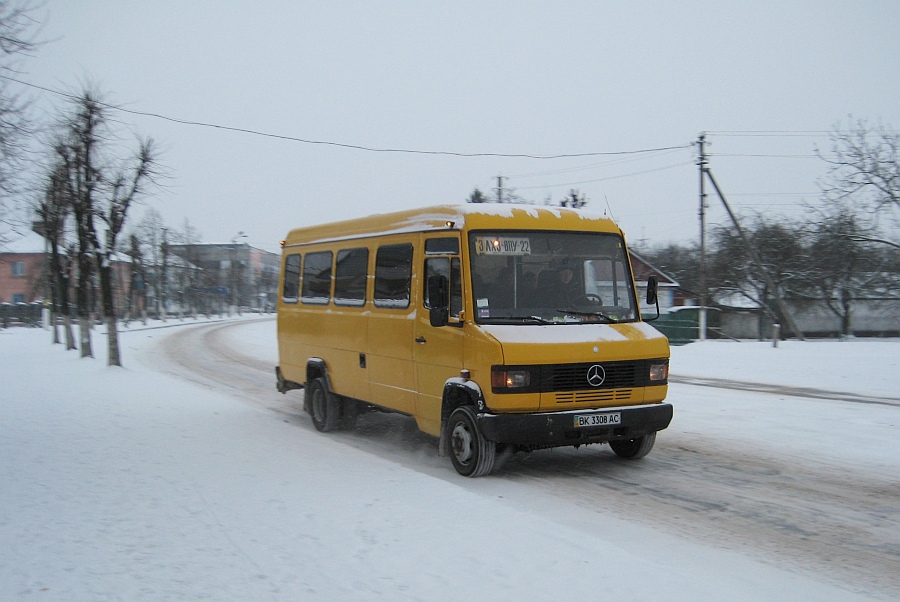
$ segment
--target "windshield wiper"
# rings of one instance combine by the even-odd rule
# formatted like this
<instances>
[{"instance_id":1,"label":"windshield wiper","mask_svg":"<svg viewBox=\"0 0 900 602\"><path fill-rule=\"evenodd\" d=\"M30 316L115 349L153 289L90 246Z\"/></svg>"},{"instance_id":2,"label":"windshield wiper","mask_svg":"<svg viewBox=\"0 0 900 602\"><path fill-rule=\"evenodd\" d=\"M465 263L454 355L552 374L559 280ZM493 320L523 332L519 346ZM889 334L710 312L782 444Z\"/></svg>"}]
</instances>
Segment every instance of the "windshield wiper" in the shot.
<instances>
[{"instance_id":1,"label":"windshield wiper","mask_svg":"<svg viewBox=\"0 0 900 602\"><path fill-rule=\"evenodd\" d=\"M572 310L561 309L557 309L556 311L567 315L587 317L592 317L601 318L604 323L610 324L616 322L612 318L605 314L599 311L595 312L580 311Z\"/></svg>"},{"instance_id":2,"label":"windshield wiper","mask_svg":"<svg viewBox=\"0 0 900 602\"><path fill-rule=\"evenodd\" d=\"M486 318L482 318L479 320L483 322L504 321L509 321L532 322L539 324L556 324L555 322L536 316L493 316Z\"/></svg>"}]
</instances>

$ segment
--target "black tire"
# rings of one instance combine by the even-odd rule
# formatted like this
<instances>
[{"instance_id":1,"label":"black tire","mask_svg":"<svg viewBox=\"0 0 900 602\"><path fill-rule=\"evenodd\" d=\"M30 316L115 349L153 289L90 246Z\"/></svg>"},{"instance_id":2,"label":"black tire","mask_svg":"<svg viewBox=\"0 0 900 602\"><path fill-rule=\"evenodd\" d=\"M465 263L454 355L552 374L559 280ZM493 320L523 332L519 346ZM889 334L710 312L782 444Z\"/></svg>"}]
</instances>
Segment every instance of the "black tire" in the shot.
<instances>
[{"instance_id":1,"label":"black tire","mask_svg":"<svg viewBox=\"0 0 900 602\"><path fill-rule=\"evenodd\" d=\"M487 475L493 470L496 456L496 443L485 438L477 427L476 415L473 406L462 406L457 408L451 413L446 427L451 459L454 467L460 475L473 478Z\"/></svg>"},{"instance_id":2,"label":"black tire","mask_svg":"<svg viewBox=\"0 0 900 602\"><path fill-rule=\"evenodd\" d=\"M340 400L336 395L329 391L324 378L316 378L307 386L306 393L308 400L308 409L315 427L319 432L329 432L337 429L340 423Z\"/></svg>"},{"instance_id":3,"label":"black tire","mask_svg":"<svg viewBox=\"0 0 900 602\"><path fill-rule=\"evenodd\" d=\"M609 441L609 445L619 458L634 459L640 459L647 455L652 449L655 443L656 433L652 432L639 438L634 439Z\"/></svg>"}]
</instances>

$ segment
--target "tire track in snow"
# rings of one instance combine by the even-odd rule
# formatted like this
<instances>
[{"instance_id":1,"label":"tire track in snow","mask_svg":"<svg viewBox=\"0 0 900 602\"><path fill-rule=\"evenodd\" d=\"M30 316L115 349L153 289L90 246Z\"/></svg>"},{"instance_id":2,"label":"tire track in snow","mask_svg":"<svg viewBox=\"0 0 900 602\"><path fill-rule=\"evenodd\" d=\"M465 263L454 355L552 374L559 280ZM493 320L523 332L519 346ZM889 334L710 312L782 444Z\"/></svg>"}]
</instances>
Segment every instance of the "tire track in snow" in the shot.
<instances>
[{"instance_id":1,"label":"tire track in snow","mask_svg":"<svg viewBox=\"0 0 900 602\"><path fill-rule=\"evenodd\" d=\"M810 388L792 387L723 379L670 375L669 382L673 383L765 393L849 402L856 403L891 406L900 408L900 399L894 398L839 392Z\"/></svg>"}]
</instances>

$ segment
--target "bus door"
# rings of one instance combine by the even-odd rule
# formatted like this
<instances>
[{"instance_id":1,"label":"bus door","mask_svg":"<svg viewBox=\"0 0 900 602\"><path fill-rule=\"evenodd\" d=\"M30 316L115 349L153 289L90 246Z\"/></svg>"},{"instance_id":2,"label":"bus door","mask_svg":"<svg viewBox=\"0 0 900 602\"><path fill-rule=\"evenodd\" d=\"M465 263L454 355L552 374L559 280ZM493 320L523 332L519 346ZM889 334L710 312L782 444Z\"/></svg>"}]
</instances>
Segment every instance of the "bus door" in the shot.
<instances>
[{"instance_id":1,"label":"bus door","mask_svg":"<svg viewBox=\"0 0 900 602\"><path fill-rule=\"evenodd\" d=\"M417 396L416 415L421 431L439 435L443 386L450 377L458 377L463 366L463 328L460 319L462 307L462 292L459 247L459 237L425 236L423 261L419 282L420 290L416 322L416 337L413 351L416 369ZM450 300L449 325L436 327L430 324L431 301L428 292L429 277L434 276L446 277Z\"/></svg>"},{"instance_id":2,"label":"bus door","mask_svg":"<svg viewBox=\"0 0 900 602\"><path fill-rule=\"evenodd\" d=\"M416 296L412 287L414 247L412 243L401 240L380 245L376 248L373 302L373 308L367 322L367 350L358 360L369 374L369 394L373 403L409 414L415 414L416 396L415 372L413 352L415 332Z\"/></svg>"}]
</instances>

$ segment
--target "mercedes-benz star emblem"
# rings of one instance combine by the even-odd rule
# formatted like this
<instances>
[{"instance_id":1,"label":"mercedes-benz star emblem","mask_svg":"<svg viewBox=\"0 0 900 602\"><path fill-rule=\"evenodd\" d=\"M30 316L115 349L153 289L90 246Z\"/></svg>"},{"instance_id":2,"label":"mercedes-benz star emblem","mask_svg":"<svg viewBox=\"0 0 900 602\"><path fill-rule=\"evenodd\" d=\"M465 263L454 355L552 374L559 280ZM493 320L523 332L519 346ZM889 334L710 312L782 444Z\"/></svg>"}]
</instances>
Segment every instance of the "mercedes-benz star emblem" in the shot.
<instances>
[{"instance_id":1,"label":"mercedes-benz star emblem","mask_svg":"<svg viewBox=\"0 0 900 602\"><path fill-rule=\"evenodd\" d=\"M598 387L603 384L606 375L604 368L600 365L595 364L590 367L587 372L587 379L590 385L594 387Z\"/></svg>"}]
</instances>

